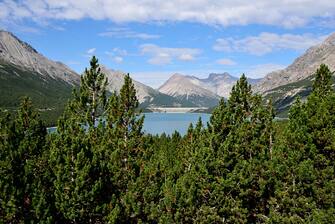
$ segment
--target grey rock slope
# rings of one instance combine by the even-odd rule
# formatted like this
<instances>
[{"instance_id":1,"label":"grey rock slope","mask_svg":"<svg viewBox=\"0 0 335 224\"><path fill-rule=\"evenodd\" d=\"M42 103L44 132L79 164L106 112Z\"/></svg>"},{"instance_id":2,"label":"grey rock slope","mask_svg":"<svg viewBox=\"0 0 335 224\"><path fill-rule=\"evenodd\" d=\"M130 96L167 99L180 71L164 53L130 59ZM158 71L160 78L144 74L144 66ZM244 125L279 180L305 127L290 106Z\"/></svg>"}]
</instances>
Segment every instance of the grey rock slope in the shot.
<instances>
[{"instance_id":1,"label":"grey rock slope","mask_svg":"<svg viewBox=\"0 0 335 224\"><path fill-rule=\"evenodd\" d=\"M235 77L226 72L224 73L213 73L209 74L208 78L202 79L197 79L199 80L202 87L211 91L222 97L227 98L229 97L232 88L236 83L238 79L238 78ZM248 78L248 80L249 84L253 85L257 84L260 80L261 79L254 79Z\"/></svg>"},{"instance_id":2,"label":"grey rock slope","mask_svg":"<svg viewBox=\"0 0 335 224\"><path fill-rule=\"evenodd\" d=\"M203 106L215 106L218 101L220 97L228 98L230 94L232 88L235 84L238 78L232 76L228 73L212 73L206 78L201 79L193 76L187 76L179 74L174 75L159 88L159 91L172 96L185 99L191 99L193 103ZM248 79L249 83L254 84L260 80L254 79Z\"/></svg>"},{"instance_id":3,"label":"grey rock slope","mask_svg":"<svg viewBox=\"0 0 335 224\"><path fill-rule=\"evenodd\" d=\"M192 76L186 76L179 74L175 74L169 78L158 90L163 93L174 97L181 100L189 101L198 106L207 107L211 107L217 105L220 98L218 95L205 87L203 82L197 78ZM209 89L209 84L208 87Z\"/></svg>"},{"instance_id":4,"label":"grey rock slope","mask_svg":"<svg viewBox=\"0 0 335 224\"><path fill-rule=\"evenodd\" d=\"M160 92L150 87L135 80L133 80L134 86L137 92L137 97L140 103L140 107L151 107L160 106L158 107L164 106L169 107L190 106L196 106L189 101L183 101L173 97ZM115 70L109 69L105 66L101 66L101 71L105 74L108 79L108 85L107 89L111 92L119 92L122 87L124 83L124 79L125 73L121 71L117 71Z\"/></svg>"},{"instance_id":5,"label":"grey rock slope","mask_svg":"<svg viewBox=\"0 0 335 224\"><path fill-rule=\"evenodd\" d=\"M323 63L329 66L331 70L335 70L335 32L322 43L318 45L314 46L310 48L301 56L296 59L291 65L286 68L282 70L272 72L264 77L254 88L255 91L260 93L267 94L271 92L271 90L288 84L301 81L313 75L318 67Z\"/></svg>"},{"instance_id":6,"label":"grey rock slope","mask_svg":"<svg viewBox=\"0 0 335 224\"><path fill-rule=\"evenodd\" d=\"M280 116L287 116L289 108L292 104L297 96L300 96L304 100L309 95L312 90L312 84L314 79L314 75L318 67L323 63L329 66L331 71L335 71L335 32L322 43L310 48L301 56L296 59L291 65L284 69L270 73L257 84L254 87L254 91L262 94L267 99L272 98L275 107Z\"/></svg>"},{"instance_id":7,"label":"grey rock slope","mask_svg":"<svg viewBox=\"0 0 335 224\"><path fill-rule=\"evenodd\" d=\"M238 79L237 78L232 76L227 73L213 73L209 74L208 78L203 79L199 79L200 83L198 84L204 88L211 91L216 94L222 97L228 98L230 94L231 89Z\"/></svg>"},{"instance_id":8,"label":"grey rock slope","mask_svg":"<svg viewBox=\"0 0 335 224\"><path fill-rule=\"evenodd\" d=\"M27 96L31 98L35 107L40 111L42 119L49 125L54 125L59 116L63 111L66 103L71 96L72 89L78 87L80 82L80 76L63 64L48 59L39 53L32 47L28 44L20 40L15 36L8 32L0 30L0 107L10 111L15 111L19 105L22 97Z\"/></svg>"},{"instance_id":9,"label":"grey rock slope","mask_svg":"<svg viewBox=\"0 0 335 224\"><path fill-rule=\"evenodd\" d=\"M22 69L29 70L40 75L46 79L50 78L55 79L62 80L72 85L77 85L80 81L80 76L73 71L65 65L61 63L50 60L39 53L32 47L28 44L20 40L15 36L11 33L6 31L0 30L0 59L5 62L19 67Z\"/></svg>"}]
</instances>

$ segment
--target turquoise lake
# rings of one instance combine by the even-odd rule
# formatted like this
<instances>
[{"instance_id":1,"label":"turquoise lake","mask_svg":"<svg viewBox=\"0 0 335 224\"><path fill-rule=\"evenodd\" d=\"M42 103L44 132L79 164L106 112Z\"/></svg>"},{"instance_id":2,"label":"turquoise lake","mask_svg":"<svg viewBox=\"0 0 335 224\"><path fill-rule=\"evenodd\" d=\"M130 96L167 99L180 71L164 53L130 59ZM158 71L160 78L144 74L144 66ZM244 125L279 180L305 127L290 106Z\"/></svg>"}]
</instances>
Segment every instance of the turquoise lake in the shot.
<instances>
[{"instance_id":1,"label":"turquoise lake","mask_svg":"<svg viewBox=\"0 0 335 224\"><path fill-rule=\"evenodd\" d=\"M200 116L201 117L203 124L206 125L210 118L210 114L198 113L145 113L145 119L143 128L145 133L156 134L161 134L165 132L167 134L171 134L177 130L182 135L186 133L190 123L196 124Z\"/></svg>"},{"instance_id":2,"label":"turquoise lake","mask_svg":"<svg viewBox=\"0 0 335 224\"><path fill-rule=\"evenodd\" d=\"M200 116L201 117L203 124L206 125L210 118L210 114L200 113L144 113L145 117L143 131L149 134L160 134L165 133L169 135L176 131L183 135L186 133L190 123L196 124ZM48 132L53 132L57 129L54 127L48 128Z\"/></svg>"}]
</instances>

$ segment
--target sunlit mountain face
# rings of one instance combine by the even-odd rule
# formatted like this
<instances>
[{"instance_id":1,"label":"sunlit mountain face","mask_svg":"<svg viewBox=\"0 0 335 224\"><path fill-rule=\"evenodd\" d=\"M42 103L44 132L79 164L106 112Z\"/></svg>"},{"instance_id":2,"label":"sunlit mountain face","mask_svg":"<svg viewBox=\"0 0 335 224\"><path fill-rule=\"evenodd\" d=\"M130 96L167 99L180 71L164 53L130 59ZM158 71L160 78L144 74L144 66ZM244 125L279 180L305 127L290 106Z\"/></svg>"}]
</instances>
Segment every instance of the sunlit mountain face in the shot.
<instances>
[{"instance_id":1,"label":"sunlit mountain face","mask_svg":"<svg viewBox=\"0 0 335 224\"><path fill-rule=\"evenodd\" d=\"M308 48L322 42L334 30L335 24L334 20L335 5L330 1L319 1L317 5L309 1L294 0L281 4L263 0L258 0L251 3L244 1L198 1L180 2L175 0L167 2L150 0L145 2L132 0L120 1L76 1L64 0L60 2L45 0L30 1L26 0L11 1L5 0L0 3L0 28L11 32L35 48L39 52L52 60L62 62L78 73L82 73L90 57L95 54L99 59L101 63L112 69L131 73L133 78L153 88L157 88L170 78L172 74L179 73L205 79L209 73L222 73L226 72L235 77L239 77L243 72L250 78L260 78L273 71L284 68L291 63Z\"/></svg>"}]
</instances>

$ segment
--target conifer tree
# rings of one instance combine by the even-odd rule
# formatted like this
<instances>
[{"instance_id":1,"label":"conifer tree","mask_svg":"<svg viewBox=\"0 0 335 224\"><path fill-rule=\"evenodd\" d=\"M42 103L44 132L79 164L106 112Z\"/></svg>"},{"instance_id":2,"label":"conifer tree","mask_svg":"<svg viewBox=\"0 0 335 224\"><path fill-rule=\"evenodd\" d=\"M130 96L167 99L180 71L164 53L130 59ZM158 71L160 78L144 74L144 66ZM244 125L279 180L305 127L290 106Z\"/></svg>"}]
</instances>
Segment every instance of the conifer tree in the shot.
<instances>
[{"instance_id":1,"label":"conifer tree","mask_svg":"<svg viewBox=\"0 0 335 224\"><path fill-rule=\"evenodd\" d=\"M251 104L252 96L251 85L247 82L247 78L243 73L241 77L233 87L228 100L229 109L231 114L230 118L233 125L237 124L244 121L244 119L245 119L250 116Z\"/></svg>"},{"instance_id":2,"label":"conifer tree","mask_svg":"<svg viewBox=\"0 0 335 224\"><path fill-rule=\"evenodd\" d=\"M90 62L90 68L88 69L86 68L83 75L81 77L81 83L79 92L79 96L75 91L75 96L76 100L74 101L71 109L76 111L89 126L94 126L95 121L103 115L105 110L106 102L106 88L108 81L104 74L102 73L98 63L98 59L94 56L93 56Z\"/></svg>"},{"instance_id":3,"label":"conifer tree","mask_svg":"<svg viewBox=\"0 0 335 224\"><path fill-rule=\"evenodd\" d=\"M332 75L327 66L321 65L316 72L313 87L313 91L308 97L306 102L302 102L299 98L290 110L289 123L284 134L284 142L280 149L282 161L280 165L285 172L281 174L280 179L276 193L274 202L271 209L272 219L278 222L301 222L324 223L331 223L335 221L334 210L334 175L335 127L334 123L335 107L335 93L331 86L331 81Z\"/></svg>"},{"instance_id":4,"label":"conifer tree","mask_svg":"<svg viewBox=\"0 0 335 224\"><path fill-rule=\"evenodd\" d=\"M272 125L274 114L270 105L268 108L264 105L261 97L257 95L252 94L251 87L248 83L245 75L243 75L232 89L231 95L226 103L222 100L212 116L210 126L212 138L211 144L215 149L215 165L212 172L214 176L218 181L213 186L213 199L212 203L222 203L222 209L217 214L228 223L253 222L262 222L261 215L267 215L267 202L271 191L268 187L267 175L264 168L264 164L270 156L270 151L273 140L273 125Z\"/></svg>"},{"instance_id":5,"label":"conifer tree","mask_svg":"<svg viewBox=\"0 0 335 224\"><path fill-rule=\"evenodd\" d=\"M104 139L105 150L110 152L110 160L108 164L106 164L111 172L109 175L110 181L115 187L117 191L112 192L114 199L117 203L112 207L107 218L108 221L113 222L122 222L134 221L138 219L140 215L139 213L140 209L137 200L138 195L135 192L139 190L135 187L135 182L140 173L140 167L143 166L141 159L142 154L143 134L142 129L144 117L139 115L138 107L139 103L136 95L136 91L133 83L128 73L124 79L124 84L120 91L120 95L114 94L109 98L107 111L106 132Z\"/></svg>"},{"instance_id":6,"label":"conifer tree","mask_svg":"<svg viewBox=\"0 0 335 224\"><path fill-rule=\"evenodd\" d=\"M42 222L48 220L48 214L46 214L49 207L44 198L40 180L42 176L41 171L44 167L39 167L42 159L42 155L46 141L46 136L47 132L45 127L39 118L37 113L33 108L30 98L24 98L21 103L20 107L15 118L11 118L9 114L5 114L0 121L0 125L1 129L0 134L0 195L0 214L3 221L8 223L31 222ZM45 203L41 213L40 203Z\"/></svg>"},{"instance_id":7,"label":"conifer tree","mask_svg":"<svg viewBox=\"0 0 335 224\"><path fill-rule=\"evenodd\" d=\"M325 96L330 94L333 92L332 85L332 76L334 72L331 72L326 64L321 64L319 68L317 70L315 74L315 80L313 84L313 93L321 96Z\"/></svg>"},{"instance_id":8,"label":"conifer tree","mask_svg":"<svg viewBox=\"0 0 335 224\"><path fill-rule=\"evenodd\" d=\"M97 59L93 57L90 62L90 68L86 69L81 79L81 83L79 95L74 91L74 98L69 104L58 123L57 132L53 138L50 159L53 166L53 172L55 176L54 186L55 190L55 204L57 209L61 215L60 220L76 223L89 222L97 222L102 220L101 214L103 209L104 201L102 196L103 190L100 164L104 161L99 161L99 150L104 130L103 119L102 115L105 113L106 95L106 87L107 81L104 74L100 70Z\"/></svg>"},{"instance_id":9,"label":"conifer tree","mask_svg":"<svg viewBox=\"0 0 335 224\"><path fill-rule=\"evenodd\" d=\"M219 104L214 110L210 118L209 129L211 133L211 145L214 150L217 151L222 143L224 142L231 128L230 119L227 104L223 98L222 98L219 103Z\"/></svg>"}]
</instances>

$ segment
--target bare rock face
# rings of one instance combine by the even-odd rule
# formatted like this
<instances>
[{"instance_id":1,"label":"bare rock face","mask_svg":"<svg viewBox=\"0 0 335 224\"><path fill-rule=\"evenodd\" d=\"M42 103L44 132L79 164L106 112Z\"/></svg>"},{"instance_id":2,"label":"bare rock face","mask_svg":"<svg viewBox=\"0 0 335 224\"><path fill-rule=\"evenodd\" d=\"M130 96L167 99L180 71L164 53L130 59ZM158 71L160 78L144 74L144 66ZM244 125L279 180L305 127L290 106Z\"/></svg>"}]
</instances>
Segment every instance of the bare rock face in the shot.
<instances>
[{"instance_id":1,"label":"bare rock face","mask_svg":"<svg viewBox=\"0 0 335 224\"><path fill-rule=\"evenodd\" d=\"M232 88L235 84L238 79L237 78L232 76L228 73L224 73L220 74L216 73L212 73L205 79L199 79L202 83L203 88L204 88L213 92L222 97L227 98L229 97Z\"/></svg>"},{"instance_id":2,"label":"bare rock face","mask_svg":"<svg viewBox=\"0 0 335 224\"><path fill-rule=\"evenodd\" d=\"M175 74L161 86L158 90L163 93L176 97L180 99L191 100L195 104L201 106L215 105L221 97L228 98L233 87L238 79L238 78L232 76L228 73L212 73L206 78L202 79L192 76L187 76L179 74ZM254 79L249 79L249 84L254 84L260 80Z\"/></svg>"},{"instance_id":3,"label":"bare rock face","mask_svg":"<svg viewBox=\"0 0 335 224\"><path fill-rule=\"evenodd\" d=\"M186 76L179 74L175 74L169 78L158 90L162 93L172 96L178 99L191 102L197 106L206 107L211 107L216 105L221 97L209 90L204 87L202 81L195 77L191 76Z\"/></svg>"},{"instance_id":4,"label":"bare rock face","mask_svg":"<svg viewBox=\"0 0 335 224\"><path fill-rule=\"evenodd\" d=\"M119 93L124 83L124 81L125 73L121 71L117 71L115 70L109 69L105 66L101 66L101 70L106 76L108 80L108 84L107 89L111 92L115 92ZM134 86L136 90L137 97L140 103L142 103L147 100L149 100L150 101L152 97L158 93L158 91L135 80L133 80Z\"/></svg>"},{"instance_id":5,"label":"bare rock face","mask_svg":"<svg viewBox=\"0 0 335 224\"><path fill-rule=\"evenodd\" d=\"M10 32L0 30L0 59L6 62L37 73L41 75L41 76L50 77L54 79L60 79L72 85L78 85L80 82L80 76L73 71L65 65L59 62L52 61L40 54L32 47L28 44L20 40Z\"/></svg>"},{"instance_id":6,"label":"bare rock face","mask_svg":"<svg viewBox=\"0 0 335 224\"><path fill-rule=\"evenodd\" d=\"M160 92L146 85L135 80L132 80L136 91L136 95L138 99L140 104L145 107L166 106L172 107L187 106L194 106L186 102L182 102L175 98ZM106 76L108 80L107 90L112 93L115 92L119 93L124 83L125 72L109 69L105 66L101 65L101 70Z\"/></svg>"},{"instance_id":7,"label":"bare rock face","mask_svg":"<svg viewBox=\"0 0 335 224\"><path fill-rule=\"evenodd\" d=\"M238 78L230 75L230 74L226 72L224 73L212 73L206 78L201 79L193 76L187 76L179 74L174 75L165 83L159 88L159 91L171 95L196 95L212 97L221 97L228 98L230 94L232 88L237 82ZM248 79L248 82L253 85L259 81L258 79Z\"/></svg>"},{"instance_id":8,"label":"bare rock face","mask_svg":"<svg viewBox=\"0 0 335 224\"><path fill-rule=\"evenodd\" d=\"M301 56L296 59L291 65L286 68L282 70L272 72L265 76L258 84L254 86L254 91L264 94L269 91L278 87L303 80L313 75L319 66L323 63L329 66L330 70L333 71L335 70L335 32L322 43L318 45L314 46L310 48Z\"/></svg>"},{"instance_id":9,"label":"bare rock face","mask_svg":"<svg viewBox=\"0 0 335 224\"><path fill-rule=\"evenodd\" d=\"M166 94L173 96L185 95L187 96L196 95L215 98L218 97L216 94L211 91L207 89L202 87L202 84L200 80L194 77L188 76L184 76L180 74L174 74L174 75L170 77L170 79L159 88L159 91Z\"/></svg>"}]
</instances>

